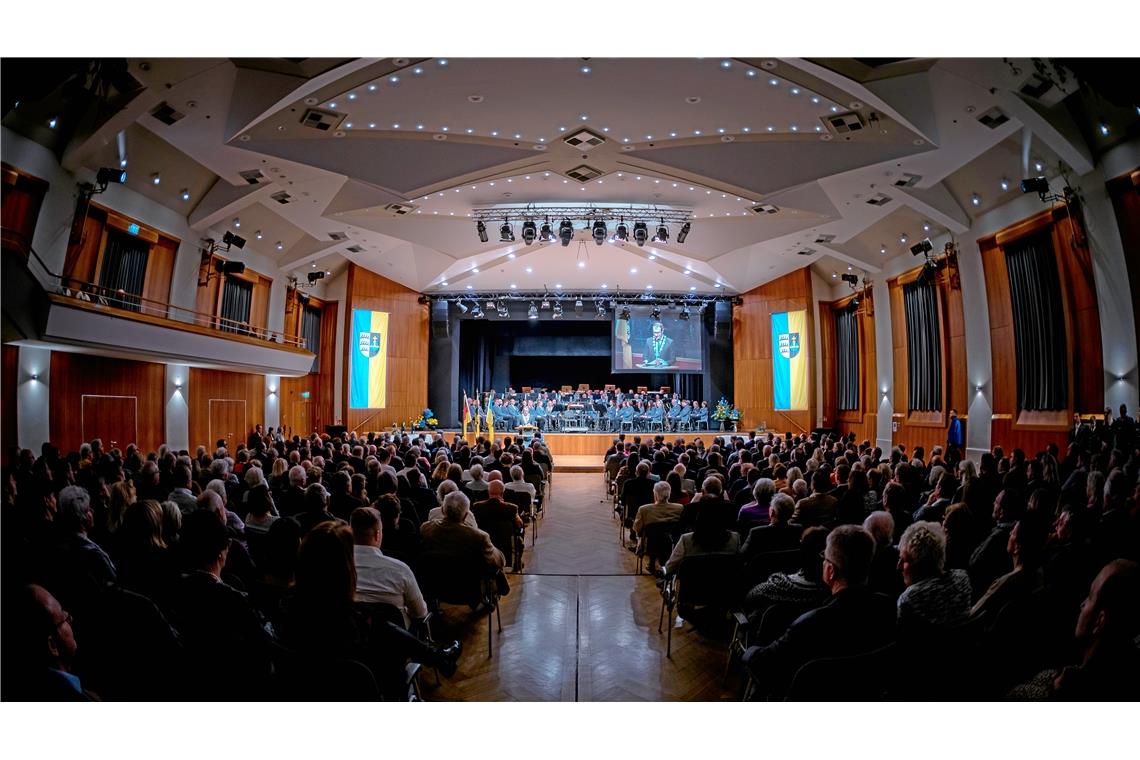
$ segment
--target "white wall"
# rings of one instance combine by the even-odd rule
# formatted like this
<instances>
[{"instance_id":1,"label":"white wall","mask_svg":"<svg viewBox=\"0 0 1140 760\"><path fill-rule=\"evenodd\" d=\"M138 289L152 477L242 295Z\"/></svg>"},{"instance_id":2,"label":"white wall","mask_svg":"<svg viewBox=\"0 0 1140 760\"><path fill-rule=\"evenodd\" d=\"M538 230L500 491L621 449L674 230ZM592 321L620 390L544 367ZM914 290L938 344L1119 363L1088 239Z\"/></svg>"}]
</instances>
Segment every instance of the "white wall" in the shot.
<instances>
[{"instance_id":1,"label":"white wall","mask_svg":"<svg viewBox=\"0 0 1140 760\"><path fill-rule=\"evenodd\" d=\"M189 424L188 401L190 370L189 365L167 364L165 375L165 442L175 450L189 449Z\"/></svg>"},{"instance_id":2,"label":"white wall","mask_svg":"<svg viewBox=\"0 0 1140 760\"><path fill-rule=\"evenodd\" d=\"M824 427L822 399L823 395L823 372L820 307L820 302L832 302L830 284L812 269L811 274L812 295L811 304L813 316L814 331L812 355L816 357L814 370L815 396L817 400L814 427ZM835 424L833 420L828 422L829 426Z\"/></svg>"},{"instance_id":3,"label":"white wall","mask_svg":"<svg viewBox=\"0 0 1140 760\"><path fill-rule=\"evenodd\" d=\"M22 345L19 349L16 395L17 439L19 447L31 449L38 457L42 443L50 441L50 417L49 410L50 388L50 349Z\"/></svg>"},{"instance_id":4,"label":"white wall","mask_svg":"<svg viewBox=\"0 0 1140 760\"><path fill-rule=\"evenodd\" d=\"M334 357L333 398L333 418L336 424L343 424L342 416L343 402L344 350L344 334L347 315L348 302L347 295L347 268L326 283L323 298L329 301L338 301L336 333L335 338L336 351Z\"/></svg>"}]
</instances>

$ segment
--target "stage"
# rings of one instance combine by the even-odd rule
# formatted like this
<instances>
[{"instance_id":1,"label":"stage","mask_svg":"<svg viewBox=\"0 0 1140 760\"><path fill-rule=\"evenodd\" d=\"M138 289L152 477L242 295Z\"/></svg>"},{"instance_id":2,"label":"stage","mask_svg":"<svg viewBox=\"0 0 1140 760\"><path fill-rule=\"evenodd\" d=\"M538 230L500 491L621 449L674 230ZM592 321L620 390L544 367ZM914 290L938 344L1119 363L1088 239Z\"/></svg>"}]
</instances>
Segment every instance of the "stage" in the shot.
<instances>
[{"instance_id":1,"label":"stage","mask_svg":"<svg viewBox=\"0 0 1140 760\"><path fill-rule=\"evenodd\" d=\"M603 458L618 433L543 433L542 438L555 458L568 456L583 457L596 456L600 468L604 464ZM694 438L702 438L707 446L721 436L730 436L734 434L720 431L683 431L678 433L663 433L667 442L679 437L691 442ZM659 432L637 432L633 433L626 431L625 440L630 443L635 436L640 436L643 441L651 441ZM440 430L448 441L461 431L457 430ZM501 441L502 437L508 435L514 439L518 438L517 434L496 431L496 440ZM467 435L467 440L473 443L476 436L470 431ZM487 436L484 431L481 435Z\"/></svg>"}]
</instances>

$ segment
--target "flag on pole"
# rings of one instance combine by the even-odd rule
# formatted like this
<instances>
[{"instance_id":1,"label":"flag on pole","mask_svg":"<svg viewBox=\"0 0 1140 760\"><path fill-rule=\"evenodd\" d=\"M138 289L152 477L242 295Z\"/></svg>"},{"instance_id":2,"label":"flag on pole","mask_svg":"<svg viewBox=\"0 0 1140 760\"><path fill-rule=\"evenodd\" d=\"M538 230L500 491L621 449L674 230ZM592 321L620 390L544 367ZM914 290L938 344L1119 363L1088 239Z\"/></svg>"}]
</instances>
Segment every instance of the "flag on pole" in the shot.
<instances>
[{"instance_id":1,"label":"flag on pole","mask_svg":"<svg viewBox=\"0 0 1140 760\"><path fill-rule=\"evenodd\" d=\"M493 410L490 401L489 399L487 408L486 417L487 430L490 443L494 443L494 425Z\"/></svg>"},{"instance_id":2,"label":"flag on pole","mask_svg":"<svg viewBox=\"0 0 1140 760\"><path fill-rule=\"evenodd\" d=\"M807 332L806 311L772 313L771 317L773 356L774 410L802 410L808 408L808 379L806 347L807 343Z\"/></svg>"},{"instance_id":3,"label":"flag on pole","mask_svg":"<svg viewBox=\"0 0 1140 760\"><path fill-rule=\"evenodd\" d=\"M481 431L481 419L479 413L478 399L480 398L480 394L477 390L472 405L472 417L474 424L473 432L477 437Z\"/></svg>"},{"instance_id":4,"label":"flag on pole","mask_svg":"<svg viewBox=\"0 0 1140 760\"><path fill-rule=\"evenodd\" d=\"M468 427L471 421L471 413L470 402L465 391L463 393L463 404L462 433L464 438L466 438Z\"/></svg>"}]
</instances>

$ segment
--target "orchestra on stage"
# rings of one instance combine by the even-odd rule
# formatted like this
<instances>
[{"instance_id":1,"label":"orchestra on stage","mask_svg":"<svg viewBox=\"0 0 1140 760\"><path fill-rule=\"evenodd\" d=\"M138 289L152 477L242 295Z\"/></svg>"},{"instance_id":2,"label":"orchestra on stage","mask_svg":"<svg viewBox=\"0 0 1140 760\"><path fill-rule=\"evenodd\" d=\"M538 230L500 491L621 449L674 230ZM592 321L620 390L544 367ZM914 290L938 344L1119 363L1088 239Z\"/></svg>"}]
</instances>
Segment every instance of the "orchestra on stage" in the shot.
<instances>
[{"instance_id":1,"label":"orchestra on stage","mask_svg":"<svg viewBox=\"0 0 1140 760\"><path fill-rule=\"evenodd\" d=\"M710 410L707 401L686 399L666 388L655 392L642 388L626 391L612 387L602 390L583 388L572 390L566 385L560 390L524 387L521 392L509 387L504 392L492 391L465 396L466 413L461 406L461 417L467 414L470 420L485 424L489 411L496 431L516 431L524 435L535 432L555 433L652 432L669 432L709 430Z\"/></svg>"}]
</instances>

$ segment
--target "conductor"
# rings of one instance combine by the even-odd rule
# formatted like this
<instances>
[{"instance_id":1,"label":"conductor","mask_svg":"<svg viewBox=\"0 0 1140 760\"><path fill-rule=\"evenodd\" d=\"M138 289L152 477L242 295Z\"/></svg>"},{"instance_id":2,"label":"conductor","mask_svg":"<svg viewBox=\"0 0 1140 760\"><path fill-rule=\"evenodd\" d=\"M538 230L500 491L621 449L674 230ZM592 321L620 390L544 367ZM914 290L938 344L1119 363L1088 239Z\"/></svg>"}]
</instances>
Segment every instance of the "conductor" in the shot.
<instances>
[{"instance_id":1,"label":"conductor","mask_svg":"<svg viewBox=\"0 0 1140 760\"><path fill-rule=\"evenodd\" d=\"M670 367L675 361L675 341L665 335L663 323L656 321L652 325L652 336L647 338L643 352L643 367Z\"/></svg>"}]
</instances>

